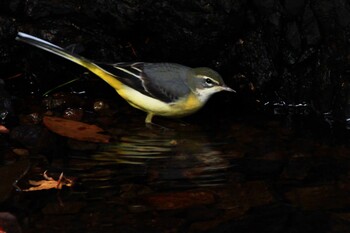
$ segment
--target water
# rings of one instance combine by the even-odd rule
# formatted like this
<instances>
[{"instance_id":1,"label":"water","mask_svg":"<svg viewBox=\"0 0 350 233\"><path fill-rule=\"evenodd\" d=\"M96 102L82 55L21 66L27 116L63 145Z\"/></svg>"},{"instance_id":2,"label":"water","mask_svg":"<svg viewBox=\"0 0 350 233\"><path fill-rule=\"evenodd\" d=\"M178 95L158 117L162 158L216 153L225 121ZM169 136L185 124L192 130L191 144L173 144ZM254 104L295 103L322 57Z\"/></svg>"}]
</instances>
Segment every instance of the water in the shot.
<instances>
[{"instance_id":1,"label":"water","mask_svg":"<svg viewBox=\"0 0 350 233\"><path fill-rule=\"evenodd\" d=\"M37 158L30 172L22 178L20 184L25 184L28 179L39 178L42 171L48 169L49 174L57 178L61 171L75 182L73 187L67 187L60 191L54 190L27 192L14 192L8 205L19 219L24 232L347 232L342 230L350 230L350 184L349 161L350 151L348 143L336 144L319 138L306 129L299 131L287 127L279 121L250 120L246 119L234 122L221 121L217 126L191 122L187 124L175 121L165 121L167 129L158 127L148 128L139 123L124 124L110 129L114 140L93 150L68 149L65 159L54 159L51 165L45 165Z\"/></svg>"},{"instance_id":2,"label":"water","mask_svg":"<svg viewBox=\"0 0 350 233\"><path fill-rule=\"evenodd\" d=\"M143 127L131 129L127 131L121 130L121 134L113 136L118 139L108 145L103 145L96 151L87 156L86 154L71 155L68 162L69 172L76 173L82 183L95 182L92 188L117 190L120 189L119 185L133 183L131 184L145 185L152 190L165 191L183 190L204 187L213 187L227 184L228 171L232 165L226 155L231 142L231 138L211 137L204 132L190 126L180 126L179 130L158 128L150 129Z\"/></svg>"}]
</instances>

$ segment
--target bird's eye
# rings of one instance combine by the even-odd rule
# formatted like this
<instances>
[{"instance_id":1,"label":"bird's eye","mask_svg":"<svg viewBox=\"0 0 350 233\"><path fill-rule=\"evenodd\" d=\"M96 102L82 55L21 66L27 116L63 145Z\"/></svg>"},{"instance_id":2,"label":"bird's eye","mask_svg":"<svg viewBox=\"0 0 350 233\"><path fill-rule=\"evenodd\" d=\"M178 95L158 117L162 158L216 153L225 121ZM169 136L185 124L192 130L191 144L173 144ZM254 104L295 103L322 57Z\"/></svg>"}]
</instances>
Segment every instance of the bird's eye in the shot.
<instances>
[{"instance_id":1,"label":"bird's eye","mask_svg":"<svg viewBox=\"0 0 350 233\"><path fill-rule=\"evenodd\" d=\"M205 79L206 84L211 85L215 84L214 83L212 79L208 78Z\"/></svg>"}]
</instances>

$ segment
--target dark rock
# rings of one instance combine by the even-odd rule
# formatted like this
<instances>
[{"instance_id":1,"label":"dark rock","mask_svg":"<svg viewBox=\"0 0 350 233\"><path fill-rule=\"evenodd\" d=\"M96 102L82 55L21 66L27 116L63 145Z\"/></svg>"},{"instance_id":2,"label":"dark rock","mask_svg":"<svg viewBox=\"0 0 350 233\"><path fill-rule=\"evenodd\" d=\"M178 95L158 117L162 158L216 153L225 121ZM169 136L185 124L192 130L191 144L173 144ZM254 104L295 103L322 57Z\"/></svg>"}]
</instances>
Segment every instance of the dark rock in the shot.
<instances>
[{"instance_id":1,"label":"dark rock","mask_svg":"<svg viewBox=\"0 0 350 233\"><path fill-rule=\"evenodd\" d=\"M305 8L302 18L302 31L303 37L305 41L306 45L316 45L319 41L321 37L319 29L319 26L314 14L310 7L309 3Z\"/></svg>"},{"instance_id":2,"label":"dark rock","mask_svg":"<svg viewBox=\"0 0 350 233\"><path fill-rule=\"evenodd\" d=\"M4 124L7 119L10 118L13 113L12 101L11 97L5 89L4 91L4 83L0 78L0 124Z\"/></svg>"},{"instance_id":3,"label":"dark rock","mask_svg":"<svg viewBox=\"0 0 350 233\"><path fill-rule=\"evenodd\" d=\"M16 34L16 26L14 20L11 18L3 16L0 13L0 65L5 63L9 63L14 61L14 57L10 54L14 54L15 52L13 40Z\"/></svg>"},{"instance_id":4,"label":"dark rock","mask_svg":"<svg viewBox=\"0 0 350 233\"><path fill-rule=\"evenodd\" d=\"M68 14L73 14L77 13L78 6L73 2L69 1L62 1L58 2L54 1L47 1L32 0L28 1L25 1L24 6L24 15L30 18L34 19L38 19L46 17L51 17L60 16Z\"/></svg>"},{"instance_id":5,"label":"dark rock","mask_svg":"<svg viewBox=\"0 0 350 233\"><path fill-rule=\"evenodd\" d=\"M41 139L44 132L44 130L41 126L33 125L20 125L22 126L18 126L11 131L10 135L12 139L17 141L28 147L36 147Z\"/></svg>"},{"instance_id":6,"label":"dark rock","mask_svg":"<svg viewBox=\"0 0 350 233\"><path fill-rule=\"evenodd\" d=\"M0 17L0 41L8 41L8 42L12 41L16 34L16 28L14 22L14 20L10 18L4 17Z\"/></svg>"},{"instance_id":7,"label":"dark rock","mask_svg":"<svg viewBox=\"0 0 350 233\"><path fill-rule=\"evenodd\" d=\"M306 213L298 211L289 206L281 205L268 205L252 210L249 216L240 219L227 221L204 232L218 232L222 233L235 232L243 233L258 232L267 232L271 233L290 232L315 233L317 232L322 233L329 232L331 221L326 217L328 217L326 213L312 212Z\"/></svg>"},{"instance_id":8,"label":"dark rock","mask_svg":"<svg viewBox=\"0 0 350 233\"><path fill-rule=\"evenodd\" d=\"M288 23L286 26L286 38L288 42L293 48L294 50L299 51L301 50L301 40L300 36L299 29L296 22L295 21Z\"/></svg>"},{"instance_id":9,"label":"dark rock","mask_svg":"<svg viewBox=\"0 0 350 233\"><path fill-rule=\"evenodd\" d=\"M10 138L16 142L29 149L32 154L41 154L45 156L50 161L55 157L61 158L65 156L66 142L59 137L50 132L45 128L40 125L19 125L11 130L10 134Z\"/></svg>"},{"instance_id":10,"label":"dark rock","mask_svg":"<svg viewBox=\"0 0 350 233\"><path fill-rule=\"evenodd\" d=\"M192 208L188 210L187 211L187 218L186 216L187 221L191 222L194 221L207 221L211 219L213 219L219 215L220 211L215 209L211 209L204 206L197 206L199 207Z\"/></svg>"},{"instance_id":11,"label":"dark rock","mask_svg":"<svg viewBox=\"0 0 350 233\"><path fill-rule=\"evenodd\" d=\"M152 194L145 196L145 200L153 207L158 210L171 210L182 209L190 207L203 205L207 205L215 203L215 197L213 193L209 191L191 190L190 191L180 192L161 193L157 194Z\"/></svg>"},{"instance_id":12,"label":"dark rock","mask_svg":"<svg viewBox=\"0 0 350 233\"><path fill-rule=\"evenodd\" d=\"M0 212L0 222L1 230L5 232L14 233L21 233L22 231L20 226L15 216L8 212Z\"/></svg>"},{"instance_id":13,"label":"dark rock","mask_svg":"<svg viewBox=\"0 0 350 233\"><path fill-rule=\"evenodd\" d=\"M292 204L300 207L306 210L325 210L347 208L350 204L350 199L347 194L349 190L349 183L344 183L335 185L332 184L312 187L308 187L296 188L291 190L285 194L286 199Z\"/></svg>"},{"instance_id":14,"label":"dark rock","mask_svg":"<svg viewBox=\"0 0 350 233\"><path fill-rule=\"evenodd\" d=\"M235 56L239 57L239 61L238 65L248 73L247 75L250 80L255 84L256 88L261 89L269 82L276 73L272 59L267 50L266 45L263 40L263 35L261 31L253 32L247 35L247 37L242 39L243 40L242 44L236 45L234 53Z\"/></svg>"},{"instance_id":15,"label":"dark rock","mask_svg":"<svg viewBox=\"0 0 350 233\"><path fill-rule=\"evenodd\" d=\"M262 1L256 0L253 1L254 6L258 9L259 12L263 14L268 15L274 10L275 2L277 1L273 0L264 0Z\"/></svg>"},{"instance_id":16,"label":"dark rock","mask_svg":"<svg viewBox=\"0 0 350 233\"><path fill-rule=\"evenodd\" d=\"M1 165L0 168L0 179L2 186L1 184L0 191L0 204L8 199L15 186L20 178L24 176L28 171L30 166L30 162L28 157L26 156L22 156L21 158L17 159L14 161L5 165ZM1 223L0 226L2 226Z\"/></svg>"},{"instance_id":17,"label":"dark rock","mask_svg":"<svg viewBox=\"0 0 350 233\"><path fill-rule=\"evenodd\" d=\"M284 2L284 6L286 11L288 15L294 16L298 16L302 14L305 6L306 1L304 0L285 0Z\"/></svg>"},{"instance_id":18,"label":"dark rock","mask_svg":"<svg viewBox=\"0 0 350 233\"><path fill-rule=\"evenodd\" d=\"M250 88L242 88L242 105L246 108L257 108L268 111L266 103L283 103L287 106L307 105L310 110L322 117L326 113L330 113L335 120L345 122L349 113L347 84L349 67L350 5L346 0L324 0L320 1L290 0L278 1L274 0L254 1L235 0L177 1L152 1L130 0L115 1L107 0L76 2L65 1L7 1L1 2L0 13L0 62L7 69L24 70L21 58L25 58L27 68L35 73L39 79L56 84L64 74L70 74L72 70L76 70L74 75L81 75L82 69L33 48L21 46L13 40L17 28L69 48L91 59L111 62L128 61L165 61L176 62L192 66L211 66L223 74L229 84L235 83L237 77L243 75L248 81ZM48 79L47 73L54 74ZM235 107L235 102L230 102Z\"/></svg>"}]
</instances>

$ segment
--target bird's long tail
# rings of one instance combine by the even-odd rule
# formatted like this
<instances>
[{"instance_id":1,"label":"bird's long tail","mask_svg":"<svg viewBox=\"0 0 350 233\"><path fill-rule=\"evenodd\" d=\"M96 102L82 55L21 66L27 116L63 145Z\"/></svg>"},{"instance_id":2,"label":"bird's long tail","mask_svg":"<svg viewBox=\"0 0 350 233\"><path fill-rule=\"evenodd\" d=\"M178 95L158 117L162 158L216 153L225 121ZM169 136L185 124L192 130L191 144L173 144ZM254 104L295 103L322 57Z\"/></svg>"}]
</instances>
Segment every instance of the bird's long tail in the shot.
<instances>
[{"instance_id":1,"label":"bird's long tail","mask_svg":"<svg viewBox=\"0 0 350 233\"><path fill-rule=\"evenodd\" d=\"M114 88L119 91L121 84L122 86L121 82L117 80L115 76L114 76L97 65L89 60L79 55L70 52L60 47L49 42L28 34L22 32L18 32L16 40L29 44L47 51L62 57L80 65L86 68L101 78Z\"/></svg>"}]
</instances>

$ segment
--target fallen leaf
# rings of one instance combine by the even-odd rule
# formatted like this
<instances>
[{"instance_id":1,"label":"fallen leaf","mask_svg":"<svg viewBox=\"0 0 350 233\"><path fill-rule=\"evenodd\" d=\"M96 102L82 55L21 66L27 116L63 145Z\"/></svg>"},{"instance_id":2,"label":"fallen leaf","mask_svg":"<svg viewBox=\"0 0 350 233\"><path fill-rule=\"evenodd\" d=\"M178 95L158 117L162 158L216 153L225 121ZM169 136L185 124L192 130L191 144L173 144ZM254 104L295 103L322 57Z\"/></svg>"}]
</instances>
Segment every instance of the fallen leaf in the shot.
<instances>
[{"instance_id":1,"label":"fallen leaf","mask_svg":"<svg viewBox=\"0 0 350 233\"><path fill-rule=\"evenodd\" d=\"M33 186L27 189L21 190L24 191L36 191L52 189L62 189L63 186L65 186L69 187L73 185L73 181L65 177L64 176L62 172L58 180L55 180L51 177L47 176L46 171L45 171L43 175L44 179L42 180L37 181L29 180L29 184Z\"/></svg>"},{"instance_id":2,"label":"fallen leaf","mask_svg":"<svg viewBox=\"0 0 350 233\"><path fill-rule=\"evenodd\" d=\"M84 141L100 143L108 143L110 139L109 135L100 134L104 130L95 125L92 125L80 122L57 117L45 116L43 120L45 126L52 131L62 136L72 138L80 141Z\"/></svg>"},{"instance_id":3,"label":"fallen leaf","mask_svg":"<svg viewBox=\"0 0 350 233\"><path fill-rule=\"evenodd\" d=\"M0 126L0 133L5 134L9 133L9 131L5 126L1 125Z\"/></svg>"}]
</instances>

